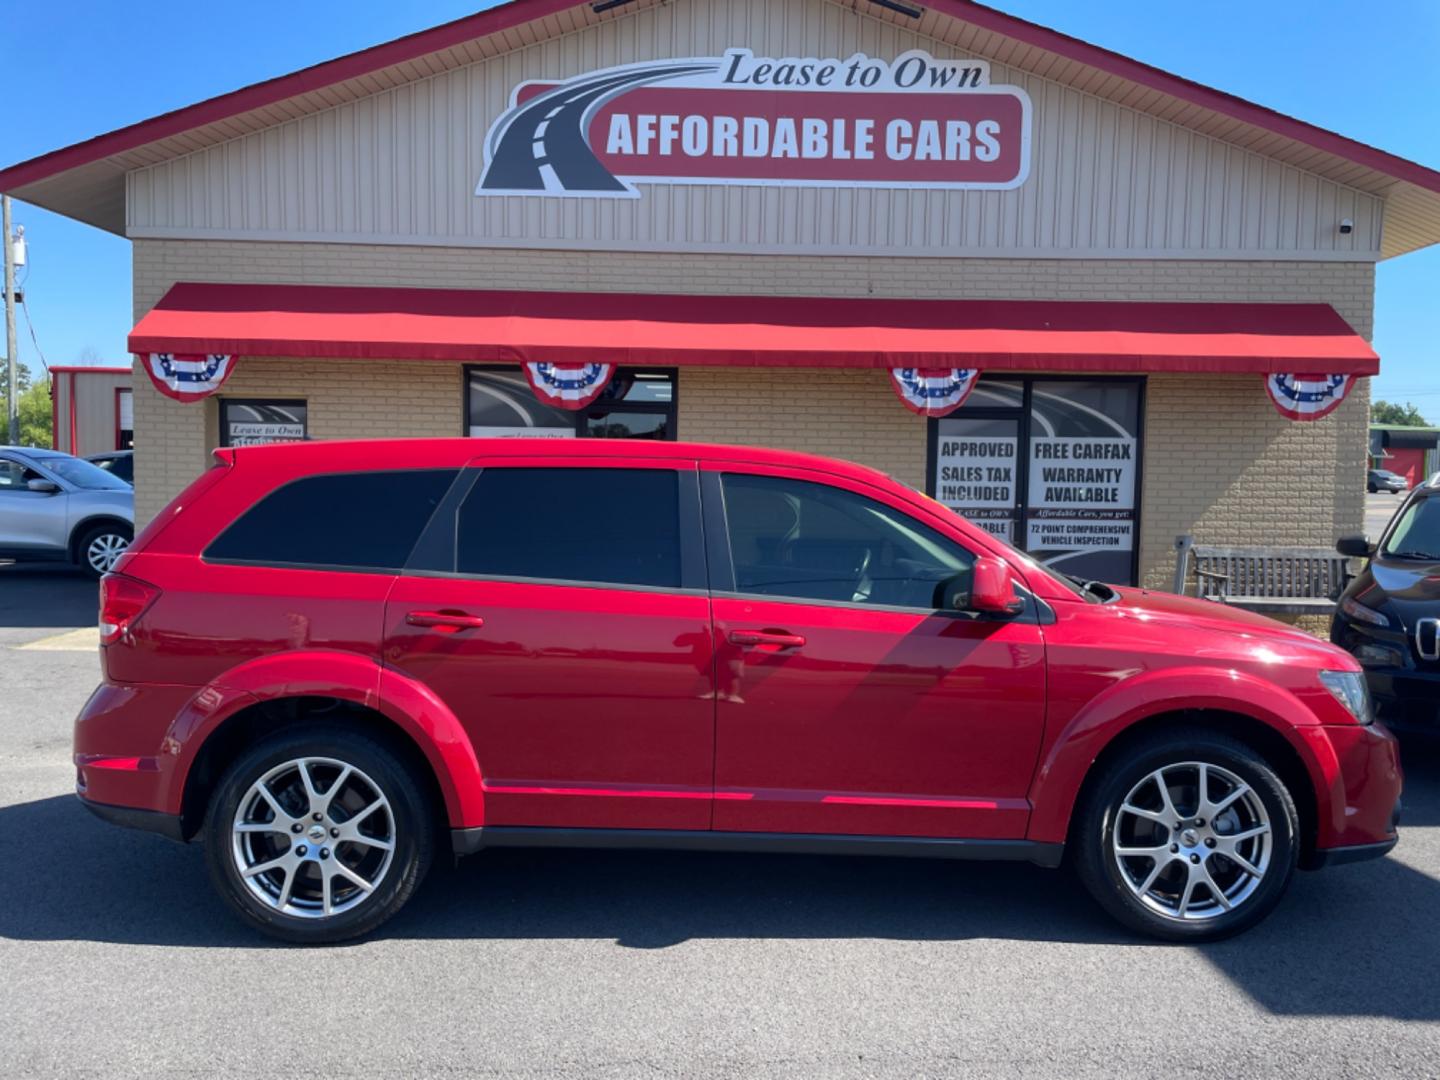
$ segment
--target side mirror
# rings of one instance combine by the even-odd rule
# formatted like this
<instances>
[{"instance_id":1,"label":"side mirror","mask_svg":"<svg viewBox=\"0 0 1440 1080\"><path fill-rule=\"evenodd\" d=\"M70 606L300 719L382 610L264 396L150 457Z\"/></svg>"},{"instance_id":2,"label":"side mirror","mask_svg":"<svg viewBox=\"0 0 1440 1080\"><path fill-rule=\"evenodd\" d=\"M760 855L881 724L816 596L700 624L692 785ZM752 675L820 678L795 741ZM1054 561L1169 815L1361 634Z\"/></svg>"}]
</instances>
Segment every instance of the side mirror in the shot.
<instances>
[{"instance_id":1,"label":"side mirror","mask_svg":"<svg viewBox=\"0 0 1440 1080\"><path fill-rule=\"evenodd\" d=\"M1335 547L1337 552L1348 557L1367 558L1374 556L1376 549L1367 536L1360 534L1341 536L1337 541Z\"/></svg>"},{"instance_id":2,"label":"side mirror","mask_svg":"<svg viewBox=\"0 0 1440 1080\"><path fill-rule=\"evenodd\" d=\"M1003 560L989 556L980 556L976 561L970 574L958 576L942 584L943 607L1012 616L1020 614L1024 609L1024 601L1016 593L1009 568ZM967 577L969 586L968 594L964 590Z\"/></svg>"},{"instance_id":3,"label":"side mirror","mask_svg":"<svg viewBox=\"0 0 1440 1080\"><path fill-rule=\"evenodd\" d=\"M36 478L28 481L27 486L28 490L38 493L47 494L53 494L60 490L57 484L52 481L46 479Z\"/></svg>"}]
</instances>

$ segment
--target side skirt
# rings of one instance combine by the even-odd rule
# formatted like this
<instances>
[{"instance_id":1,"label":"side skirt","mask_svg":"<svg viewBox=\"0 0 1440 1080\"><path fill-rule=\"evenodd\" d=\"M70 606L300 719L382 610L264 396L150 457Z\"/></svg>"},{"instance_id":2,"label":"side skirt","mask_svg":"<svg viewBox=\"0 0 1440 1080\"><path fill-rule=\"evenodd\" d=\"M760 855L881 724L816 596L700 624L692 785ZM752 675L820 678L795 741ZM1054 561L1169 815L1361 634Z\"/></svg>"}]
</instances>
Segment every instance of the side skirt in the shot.
<instances>
[{"instance_id":1,"label":"side skirt","mask_svg":"<svg viewBox=\"0 0 1440 1080\"><path fill-rule=\"evenodd\" d=\"M1027 861L1043 867L1056 868L1061 864L1064 844L1018 840L729 832L707 831L618 829L578 829L510 826L489 826L451 830L453 849L457 855L473 854L485 848L518 847L595 848L882 856L1014 861Z\"/></svg>"}]
</instances>

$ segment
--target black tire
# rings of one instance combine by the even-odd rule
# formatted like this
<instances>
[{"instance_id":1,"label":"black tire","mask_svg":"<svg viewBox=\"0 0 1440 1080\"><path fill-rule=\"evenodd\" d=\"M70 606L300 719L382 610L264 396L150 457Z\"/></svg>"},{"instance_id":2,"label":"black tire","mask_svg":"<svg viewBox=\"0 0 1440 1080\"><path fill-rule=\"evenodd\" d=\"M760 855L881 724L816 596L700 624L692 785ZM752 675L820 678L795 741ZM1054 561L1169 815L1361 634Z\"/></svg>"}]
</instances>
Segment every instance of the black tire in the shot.
<instances>
[{"instance_id":1,"label":"black tire","mask_svg":"<svg viewBox=\"0 0 1440 1080\"><path fill-rule=\"evenodd\" d=\"M1375 485L1371 484L1372 485L1367 485L1367 492L1371 494L1375 494L1378 490Z\"/></svg>"},{"instance_id":2,"label":"black tire","mask_svg":"<svg viewBox=\"0 0 1440 1080\"><path fill-rule=\"evenodd\" d=\"M274 735L244 753L231 765L212 794L203 828L207 861L213 886L244 921L271 936L297 944L323 944L353 939L372 932L403 908L423 880L433 858L436 828L424 781L394 752L379 740L343 727L317 725ZM241 840L231 832L242 803L258 806L249 796L253 785L269 772L301 759L329 759L353 768L352 778L335 796L344 802L365 804L373 787L387 802L389 838L394 847L371 892L352 893L353 906L330 915L290 913L256 896L236 862L253 854L252 866L273 856L288 859L309 836L287 837L282 830L258 833L262 840ZM350 885L335 872L340 860L368 875L366 860L385 853L362 841L342 840L314 840L305 845L309 860L290 883L288 870L262 874L256 888L278 892L287 881L299 895L320 888L321 875L327 873L336 900ZM310 811L301 807L296 778L277 777L268 788L289 811L297 811L303 828L312 828ZM324 777L329 765L309 765L321 797L331 795L339 773ZM347 825L341 815L356 811L327 807L321 828ZM322 864L312 844L334 842L335 848ZM274 847L261 853L236 850L238 845L262 843ZM360 815L350 817L350 824L358 828Z\"/></svg>"},{"instance_id":3,"label":"black tire","mask_svg":"<svg viewBox=\"0 0 1440 1080\"><path fill-rule=\"evenodd\" d=\"M80 535L75 547L76 564L97 581L110 567L93 565L90 556L92 545L107 538L113 538L112 544L122 542L126 548L133 539L133 527L122 522L110 522L87 527Z\"/></svg>"},{"instance_id":4,"label":"black tire","mask_svg":"<svg viewBox=\"0 0 1440 1080\"><path fill-rule=\"evenodd\" d=\"M1088 786L1077 812L1072 838L1078 876L1098 903L1122 924L1140 933L1168 941L1193 942L1218 940L1243 932L1263 920L1278 904L1295 871L1300 848L1298 816L1292 796L1273 768L1249 746L1226 735L1199 728L1172 729L1137 742L1107 764ZM1145 779L1165 767L1167 782L1181 781L1171 797L1183 824L1194 825L1199 804L1185 805L1184 782L1187 776L1198 779L1198 769L1187 772L1185 763L1205 763L1212 791L1229 784L1225 772L1248 785L1268 818L1268 863L1257 883L1212 847L1207 829L1172 830L1120 808ZM1227 911L1207 884L1193 887L1200 917L1184 920L1166 907L1172 895L1177 911L1193 864L1213 873L1231 899L1241 898ZM1221 845L1227 842L1221 831L1245 814L1250 818L1234 832L1261 824L1248 797L1242 797L1234 810L1223 812L1212 826ZM1159 856L1118 856L1112 846L1117 826L1128 830L1120 837L1127 846L1146 847L1166 834ZM1168 864L1160 879L1146 894L1150 901L1142 901L1131 882L1157 867L1162 859ZM1143 808L1153 813L1160 808L1157 788L1152 782L1142 793L1156 792L1156 802ZM1144 840L1130 840L1136 828L1157 830Z\"/></svg>"}]
</instances>

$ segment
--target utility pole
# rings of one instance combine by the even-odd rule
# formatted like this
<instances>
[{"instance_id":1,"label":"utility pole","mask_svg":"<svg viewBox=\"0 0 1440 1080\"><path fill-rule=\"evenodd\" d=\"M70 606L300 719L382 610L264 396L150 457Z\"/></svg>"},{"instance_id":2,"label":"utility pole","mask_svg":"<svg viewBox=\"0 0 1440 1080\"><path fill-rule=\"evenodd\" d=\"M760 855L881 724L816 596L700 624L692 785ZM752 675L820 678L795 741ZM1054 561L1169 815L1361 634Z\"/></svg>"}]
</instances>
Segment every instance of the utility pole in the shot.
<instances>
[{"instance_id":1,"label":"utility pole","mask_svg":"<svg viewBox=\"0 0 1440 1080\"><path fill-rule=\"evenodd\" d=\"M15 298L15 255L12 231L12 215L11 200L8 195L0 195L0 218L4 218L0 229L3 233L4 261L4 298L8 383L7 392L8 442L13 445L19 445L18 398L18 373Z\"/></svg>"}]
</instances>

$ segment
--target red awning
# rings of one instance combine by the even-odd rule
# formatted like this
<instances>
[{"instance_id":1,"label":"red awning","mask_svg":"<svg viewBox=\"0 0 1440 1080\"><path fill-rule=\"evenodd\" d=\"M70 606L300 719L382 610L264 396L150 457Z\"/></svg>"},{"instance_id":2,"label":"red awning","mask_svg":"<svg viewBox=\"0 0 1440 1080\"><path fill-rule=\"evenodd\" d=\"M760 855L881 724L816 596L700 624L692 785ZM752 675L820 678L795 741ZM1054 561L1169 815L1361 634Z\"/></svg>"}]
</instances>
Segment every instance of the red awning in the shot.
<instances>
[{"instance_id":1,"label":"red awning","mask_svg":"<svg viewBox=\"0 0 1440 1080\"><path fill-rule=\"evenodd\" d=\"M449 290L359 287L179 283L133 328L128 347L135 353L510 362L849 367L979 367L990 370L1376 374L1379 358L1337 313L1326 304L1253 304L879 299Z\"/></svg>"}]
</instances>

